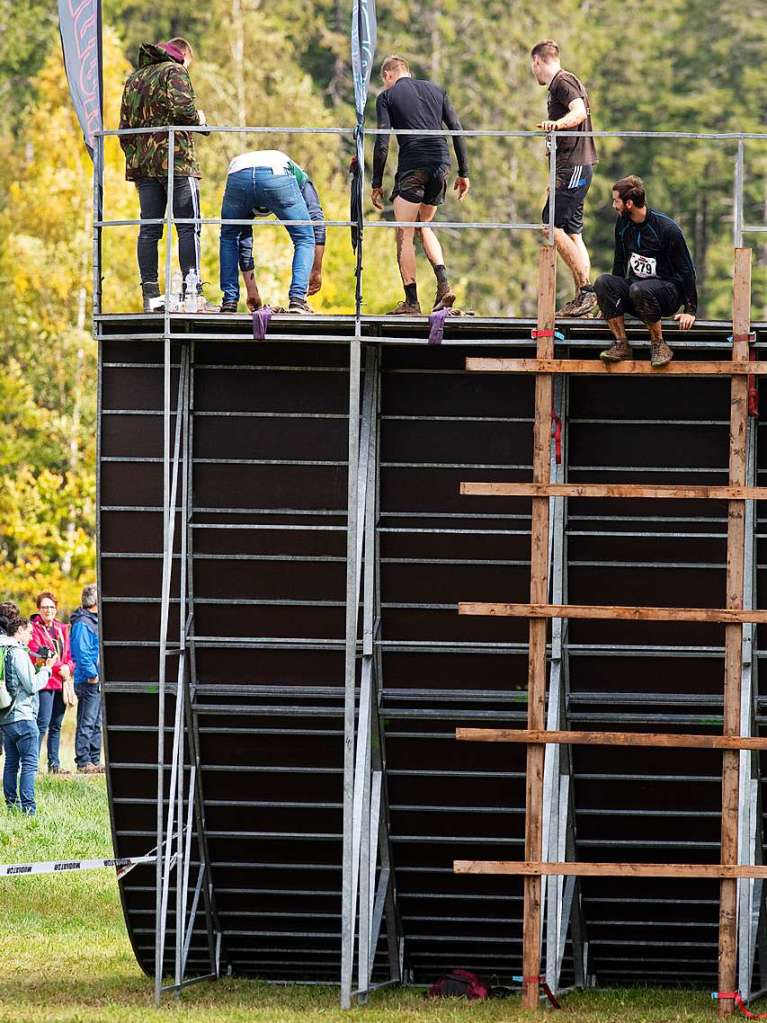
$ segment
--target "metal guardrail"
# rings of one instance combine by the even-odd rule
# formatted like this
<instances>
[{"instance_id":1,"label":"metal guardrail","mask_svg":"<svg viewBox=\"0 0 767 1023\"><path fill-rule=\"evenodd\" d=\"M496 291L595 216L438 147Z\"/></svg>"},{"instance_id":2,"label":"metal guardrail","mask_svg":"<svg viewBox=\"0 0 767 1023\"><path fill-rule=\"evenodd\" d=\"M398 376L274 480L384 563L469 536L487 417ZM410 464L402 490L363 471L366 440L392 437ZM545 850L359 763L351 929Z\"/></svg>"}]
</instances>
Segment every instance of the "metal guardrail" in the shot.
<instances>
[{"instance_id":1,"label":"metal guardrail","mask_svg":"<svg viewBox=\"0 0 767 1023\"><path fill-rule=\"evenodd\" d=\"M174 218L171 202L164 218L103 220L104 170L104 143L106 138L163 132L168 134L168 190L171 195L174 172L176 133L268 135L280 134L303 135L332 135L357 139L382 135L518 139L544 138L548 146L549 211L548 230L544 232L544 244L553 244L555 209L556 159L557 137L578 137L695 141L737 144L733 184L733 244L741 248L745 233L767 233L767 225L744 225L745 145L746 141L767 141L767 133L739 132L718 133L659 131L586 131L568 130L555 132L477 129L447 130L399 130L337 127L239 126L179 126L105 130L95 133L94 174L93 262L94 266L93 313L97 317L102 313L101 278L102 272L101 245L102 231L107 228L165 224L167 228L165 243L166 300L164 334L169 334L170 286L172 259L172 228L174 224L194 224L209 226L236 225L260 227L291 226L314 226L312 221L241 220L216 218ZM543 225L539 223L491 221L432 221L428 226L433 229L542 231ZM358 219L325 221L325 226L332 228L357 228L360 250L365 229L420 227L422 223L366 219L361 209ZM362 299L362 261L360 257L355 265L357 337L361 337L360 322Z\"/></svg>"}]
</instances>

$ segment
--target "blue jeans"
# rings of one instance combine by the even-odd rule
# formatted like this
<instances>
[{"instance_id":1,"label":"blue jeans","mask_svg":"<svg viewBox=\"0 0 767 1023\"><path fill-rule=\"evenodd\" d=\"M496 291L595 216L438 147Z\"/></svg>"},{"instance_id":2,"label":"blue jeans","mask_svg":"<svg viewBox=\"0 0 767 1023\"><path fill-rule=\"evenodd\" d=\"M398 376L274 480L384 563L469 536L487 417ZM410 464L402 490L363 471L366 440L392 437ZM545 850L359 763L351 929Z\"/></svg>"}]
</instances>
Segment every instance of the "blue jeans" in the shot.
<instances>
[{"instance_id":1,"label":"blue jeans","mask_svg":"<svg viewBox=\"0 0 767 1023\"><path fill-rule=\"evenodd\" d=\"M281 220L310 220L309 211L296 180L291 174L275 175L267 168L250 168L228 175L220 219L252 219L256 207L266 208ZM222 225L220 240L220 283L224 301L239 301L238 269L254 269L249 253L252 249L252 227L239 225ZM308 291L310 274L314 258L314 230L308 226L286 226L294 245L292 276L289 293L290 298L305 299Z\"/></svg>"},{"instance_id":2,"label":"blue jeans","mask_svg":"<svg viewBox=\"0 0 767 1023\"><path fill-rule=\"evenodd\" d=\"M75 742L75 759L78 767L83 767L90 763L98 765L100 761L101 747L101 684L82 683L75 685L75 691L78 699L77 710L77 722Z\"/></svg>"},{"instance_id":3,"label":"blue jeans","mask_svg":"<svg viewBox=\"0 0 767 1023\"><path fill-rule=\"evenodd\" d=\"M6 760L3 775L3 787L6 804L10 808L21 808L25 814L34 815L36 811L35 794L35 781L38 763L39 733L37 725L34 721L23 720L2 725ZM19 766L21 771L19 780Z\"/></svg>"},{"instance_id":4,"label":"blue jeans","mask_svg":"<svg viewBox=\"0 0 767 1023\"><path fill-rule=\"evenodd\" d=\"M47 731L47 760L49 769L60 767L60 743L61 729L66 710L62 690L41 690L39 694L39 709L37 719L37 723L40 735L39 740L40 751Z\"/></svg>"}]
</instances>

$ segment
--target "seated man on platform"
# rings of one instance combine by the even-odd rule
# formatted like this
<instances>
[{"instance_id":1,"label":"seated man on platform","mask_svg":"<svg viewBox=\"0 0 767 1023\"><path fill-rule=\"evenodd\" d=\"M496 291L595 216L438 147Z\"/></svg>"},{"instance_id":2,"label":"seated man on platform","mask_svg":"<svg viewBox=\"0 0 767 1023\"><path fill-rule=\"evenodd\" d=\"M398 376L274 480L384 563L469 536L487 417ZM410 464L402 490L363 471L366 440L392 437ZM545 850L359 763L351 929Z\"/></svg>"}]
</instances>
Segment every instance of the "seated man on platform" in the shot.
<instances>
[{"instance_id":1,"label":"seated man on platform","mask_svg":"<svg viewBox=\"0 0 767 1023\"><path fill-rule=\"evenodd\" d=\"M608 363L632 358L632 351L626 336L625 313L633 314L647 325L651 341L651 366L659 368L673 360L673 353L663 337L661 319L673 315L681 330L689 330L696 320L697 296L695 268L680 227L669 217L646 207L644 182L632 174L613 184L613 207L619 216L615 228L615 254L612 274L604 274L595 281L595 289L601 311L616 340L600 357Z\"/></svg>"},{"instance_id":2,"label":"seated man on platform","mask_svg":"<svg viewBox=\"0 0 767 1023\"><path fill-rule=\"evenodd\" d=\"M315 226L285 225L294 245L288 312L310 315L313 311L305 299L321 290L322 266L326 239L323 213L317 192L307 173L284 153L276 150L249 151L231 161L221 212L221 220L242 220L273 214L283 221L313 221ZM255 265L253 257L253 229L248 225L222 225L220 239L220 284L223 295L221 313L236 312L239 299L238 265L242 272L246 288L248 308L253 311L262 305L255 278Z\"/></svg>"}]
</instances>

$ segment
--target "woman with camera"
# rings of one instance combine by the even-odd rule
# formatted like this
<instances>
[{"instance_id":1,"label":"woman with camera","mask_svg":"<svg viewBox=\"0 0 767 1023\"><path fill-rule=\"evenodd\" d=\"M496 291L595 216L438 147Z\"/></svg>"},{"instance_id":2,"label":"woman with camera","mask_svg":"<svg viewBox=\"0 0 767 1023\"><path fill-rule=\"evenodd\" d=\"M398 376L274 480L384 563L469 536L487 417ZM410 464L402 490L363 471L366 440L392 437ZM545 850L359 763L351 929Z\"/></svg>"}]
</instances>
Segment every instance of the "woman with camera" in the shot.
<instances>
[{"instance_id":1,"label":"woman with camera","mask_svg":"<svg viewBox=\"0 0 767 1023\"><path fill-rule=\"evenodd\" d=\"M3 788L6 803L9 809L18 809L31 817L36 813L35 788L39 748L39 733L37 725L38 693L48 684L55 655L46 659L44 666L35 671L28 650L32 635L32 625L27 618L18 617L7 622L6 632L11 641L7 648L5 667L5 684L13 703L0 717L0 727L3 733L6 760L3 775ZM2 619L0 625L7 621Z\"/></svg>"},{"instance_id":2,"label":"woman with camera","mask_svg":"<svg viewBox=\"0 0 767 1023\"><path fill-rule=\"evenodd\" d=\"M54 774L61 773L60 756L60 740L62 723L68 706L73 706L76 702L72 680L74 666L70 651L70 628L57 619L57 601L55 595L49 591L44 591L36 597L37 612L31 618L33 629L29 650L36 664L42 664L50 655L54 656L50 678L47 685L39 694L39 707L37 722L40 735L39 748L41 753L43 739L47 735L47 754L48 772Z\"/></svg>"}]
</instances>

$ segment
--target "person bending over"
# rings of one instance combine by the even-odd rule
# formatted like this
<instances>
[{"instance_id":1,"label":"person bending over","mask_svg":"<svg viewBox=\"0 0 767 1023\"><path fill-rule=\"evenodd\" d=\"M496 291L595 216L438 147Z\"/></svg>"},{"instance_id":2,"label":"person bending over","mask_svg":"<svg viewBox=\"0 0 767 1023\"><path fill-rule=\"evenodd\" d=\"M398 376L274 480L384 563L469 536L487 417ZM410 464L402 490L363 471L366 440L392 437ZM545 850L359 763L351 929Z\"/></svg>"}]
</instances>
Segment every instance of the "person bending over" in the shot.
<instances>
[{"instance_id":1,"label":"person bending over","mask_svg":"<svg viewBox=\"0 0 767 1023\"><path fill-rule=\"evenodd\" d=\"M322 279L322 266L326 239L323 213L317 192L307 173L284 153L277 150L249 151L231 161L228 172L220 219L242 220L273 214L283 221L311 220L315 226L285 225L294 245L288 312L308 315L313 312L306 299L320 290ZM223 295L221 313L236 312L239 299L238 265L242 272L246 288L248 308L252 311L262 306L255 278L255 265L253 257L253 230L249 225L222 225L220 240L220 284Z\"/></svg>"},{"instance_id":2,"label":"person bending over","mask_svg":"<svg viewBox=\"0 0 767 1023\"><path fill-rule=\"evenodd\" d=\"M597 151L593 136L576 137L566 136L556 139L556 176L554 230L556 248L572 273L577 295L557 311L556 316L582 317L590 315L596 308L596 298L590 280L590 258L582 237L584 204L592 179L593 167L597 162ZM585 131L593 131L588 94L580 78L561 67L559 46L554 40L543 40L531 49L531 67L538 84L548 87L547 118L536 126L547 132L581 129ZM549 199L541 213L544 224L549 222Z\"/></svg>"},{"instance_id":3,"label":"person bending over","mask_svg":"<svg viewBox=\"0 0 767 1023\"><path fill-rule=\"evenodd\" d=\"M447 179L450 169L449 151L444 136L400 135L398 164L392 195L395 218L398 222L432 222L437 209L445 200ZM412 78L407 60L393 54L385 59L380 70L385 90L376 99L377 128L400 130L440 130L445 124L449 130L461 130L461 124L444 90L430 81ZM397 256L406 299L390 312L399 315L421 315L416 282L415 228L397 228ZM434 231L427 225L419 230L424 251L438 279L433 311L454 305L455 297L449 283L442 248ZM383 210L383 178L389 149L389 135L378 135L374 147L371 201L376 209ZM453 186L460 200L468 193L470 186L466 145L463 136L452 136L458 165L458 176Z\"/></svg>"},{"instance_id":4,"label":"person bending over","mask_svg":"<svg viewBox=\"0 0 767 1023\"><path fill-rule=\"evenodd\" d=\"M645 187L642 179L631 174L612 185L613 207L618 214L615 229L615 253L612 273L599 276L594 285L601 311L616 340L600 357L607 362L616 362L633 357L626 335L625 314L633 314L647 325L651 342L651 366L661 367L672 361L673 353L663 337L661 318L673 316L681 330L688 330L694 325L697 309L697 296L695 268L682 232L678 224L669 217L646 206Z\"/></svg>"}]
</instances>

